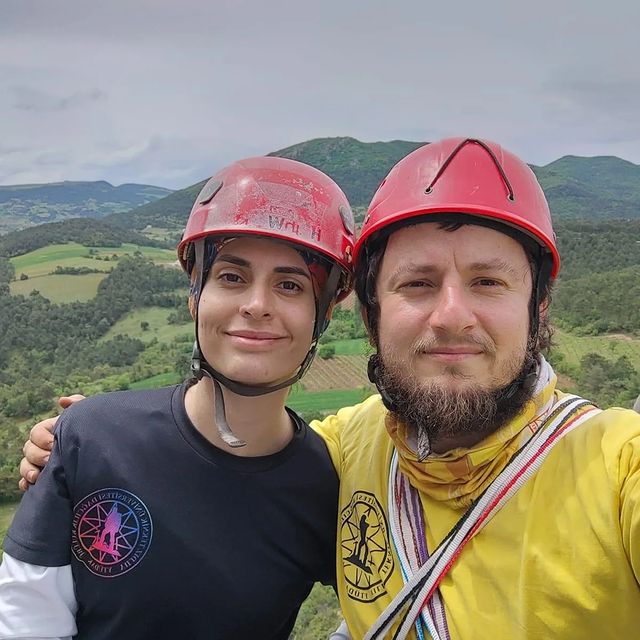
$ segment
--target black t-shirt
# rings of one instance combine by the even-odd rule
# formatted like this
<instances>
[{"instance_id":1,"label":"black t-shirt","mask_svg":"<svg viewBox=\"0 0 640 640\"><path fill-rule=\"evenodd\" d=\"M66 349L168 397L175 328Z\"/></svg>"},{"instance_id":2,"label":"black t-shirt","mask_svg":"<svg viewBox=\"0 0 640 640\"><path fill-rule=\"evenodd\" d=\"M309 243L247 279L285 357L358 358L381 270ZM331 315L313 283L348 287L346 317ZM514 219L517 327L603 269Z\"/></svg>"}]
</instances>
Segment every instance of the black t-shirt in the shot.
<instances>
[{"instance_id":1,"label":"black t-shirt","mask_svg":"<svg viewBox=\"0 0 640 640\"><path fill-rule=\"evenodd\" d=\"M298 610L314 582L334 583L338 479L323 440L291 411L296 428L294 438L282 451L270 456L247 458L233 456L213 446L193 427L184 409L185 385L157 390L113 393L90 398L65 411L56 432L56 444L39 482L26 493L4 542L5 551L21 561L42 566L72 565L78 604L78 638L122 640L147 638L198 639L288 638Z\"/></svg>"}]
</instances>

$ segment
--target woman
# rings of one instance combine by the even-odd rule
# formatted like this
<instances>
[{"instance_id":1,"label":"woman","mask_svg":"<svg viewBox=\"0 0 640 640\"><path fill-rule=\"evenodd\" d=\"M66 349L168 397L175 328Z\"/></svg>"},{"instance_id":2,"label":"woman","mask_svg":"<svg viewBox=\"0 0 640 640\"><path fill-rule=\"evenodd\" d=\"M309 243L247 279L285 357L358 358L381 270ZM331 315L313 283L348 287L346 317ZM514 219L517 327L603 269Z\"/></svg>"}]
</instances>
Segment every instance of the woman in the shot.
<instances>
[{"instance_id":1,"label":"woman","mask_svg":"<svg viewBox=\"0 0 640 640\"><path fill-rule=\"evenodd\" d=\"M197 197L177 253L191 280L189 306L195 322L194 381L166 389L108 394L83 401L62 414L51 458L37 484L24 497L4 543L5 554L0 573L0 637L85 638L288 638L299 607L315 581L334 581L337 477L323 442L284 402L291 386L307 370L335 303L349 292L354 223L346 197L330 178L306 165L279 158L256 158L233 164L212 178Z\"/></svg>"}]
</instances>

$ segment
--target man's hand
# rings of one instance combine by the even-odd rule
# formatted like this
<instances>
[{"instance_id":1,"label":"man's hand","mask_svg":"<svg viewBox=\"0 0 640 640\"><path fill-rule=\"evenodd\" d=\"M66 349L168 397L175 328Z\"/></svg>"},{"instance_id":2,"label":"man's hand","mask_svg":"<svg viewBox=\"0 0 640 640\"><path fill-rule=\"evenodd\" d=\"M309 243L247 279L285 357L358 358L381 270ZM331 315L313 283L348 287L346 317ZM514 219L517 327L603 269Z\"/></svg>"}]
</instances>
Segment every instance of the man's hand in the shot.
<instances>
[{"instance_id":1,"label":"man's hand","mask_svg":"<svg viewBox=\"0 0 640 640\"><path fill-rule=\"evenodd\" d=\"M36 482L41 470L48 460L54 442L53 431L57 421L57 417L48 418L38 423L31 429L29 439L23 447L24 456L20 463L19 470L20 474L19 487L22 492L26 491L30 485ZM79 394L75 394L59 398L58 403L63 409L85 398Z\"/></svg>"}]
</instances>

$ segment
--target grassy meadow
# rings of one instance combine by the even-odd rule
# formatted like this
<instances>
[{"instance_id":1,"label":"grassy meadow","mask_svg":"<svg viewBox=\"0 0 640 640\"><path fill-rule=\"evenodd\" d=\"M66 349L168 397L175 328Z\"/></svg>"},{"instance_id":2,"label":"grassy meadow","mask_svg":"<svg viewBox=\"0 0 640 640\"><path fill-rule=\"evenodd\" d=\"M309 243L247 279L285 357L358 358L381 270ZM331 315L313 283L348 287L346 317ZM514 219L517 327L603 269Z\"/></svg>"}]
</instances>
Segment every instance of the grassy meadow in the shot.
<instances>
[{"instance_id":1,"label":"grassy meadow","mask_svg":"<svg viewBox=\"0 0 640 640\"><path fill-rule=\"evenodd\" d=\"M582 357L591 352L597 353L610 360L626 355L635 369L640 371L640 339L621 334L615 334L596 336L577 336L557 329L554 335L555 349L561 352L564 356L566 363L571 366L578 366Z\"/></svg>"},{"instance_id":2,"label":"grassy meadow","mask_svg":"<svg viewBox=\"0 0 640 640\"><path fill-rule=\"evenodd\" d=\"M145 307L128 313L114 325L108 331L100 340L108 340L117 335L126 335L148 342L155 338L162 342L168 342L179 336L193 335L193 323L181 324L169 324L167 318L175 309L156 307ZM148 329L142 330L142 322L148 323Z\"/></svg>"},{"instance_id":3,"label":"grassy meadow","mask_svg":"<svg viewBox=\"0 0 640 640\"><path fill-rule=\"evenodd\" d=\"M323 391L307 391L300 389L292 391L287 400L287 405L304 416L333 413L342 407L356 404L361 402L374 392L372 389L355 388L353 389L335 389Z\"/></svg>"},{"instance_id":4,"label":"grassy meadow","mask_svg":"<svg viewBox=\"0 0 640 640\"><path fill-rule=\"evenodd\" d=\"M64 244L51 245L11 259L17 278L10 284L12 295L28 295L31 291L36 290L53 302L62 303L77 301L87 301L95 296L99 283L116 263L120 256L138 251L158 264L173 264L176 260L175 251L123 243L120 247L87 247L77 243L72 242ZM84 267L102 272L82 275L53 274L57 266L65 268L75 268ZM28 279L19 279L23 273Z\"/></svg>"}]
</instances>

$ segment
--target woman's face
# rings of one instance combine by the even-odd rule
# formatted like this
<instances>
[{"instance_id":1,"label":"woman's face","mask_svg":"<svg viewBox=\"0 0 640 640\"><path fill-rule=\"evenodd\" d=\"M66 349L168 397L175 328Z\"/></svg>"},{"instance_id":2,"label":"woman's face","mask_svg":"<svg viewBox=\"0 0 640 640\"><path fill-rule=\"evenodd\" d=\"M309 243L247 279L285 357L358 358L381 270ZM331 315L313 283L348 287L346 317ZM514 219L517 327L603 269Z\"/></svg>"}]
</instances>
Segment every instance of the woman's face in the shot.
<instances>
[{"instance_id":1,"label":"woman's face","mask_svg":"<svg viewBox=\"0 0 640 640\"><path fill-rule=\"evenodd\" d=\"M315 301L310 272L305 262L297 251L283 243L264 238L238 237L224 244L216 256L201 295L198 310L198 325L200 347L207 362L226 377L248 384L269 385L286 379L297 370L310 348L315 320Z\"/></svg>"}]
</instances>

